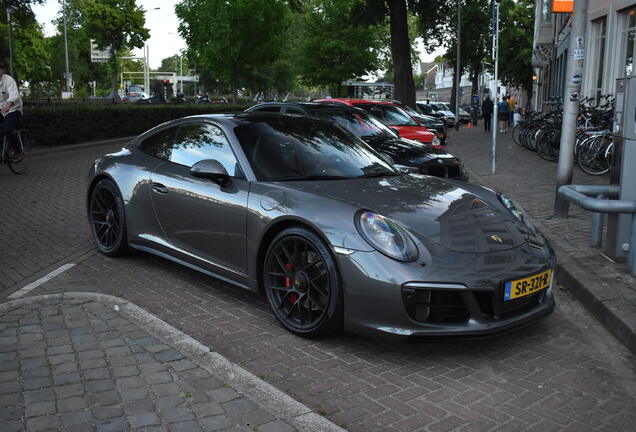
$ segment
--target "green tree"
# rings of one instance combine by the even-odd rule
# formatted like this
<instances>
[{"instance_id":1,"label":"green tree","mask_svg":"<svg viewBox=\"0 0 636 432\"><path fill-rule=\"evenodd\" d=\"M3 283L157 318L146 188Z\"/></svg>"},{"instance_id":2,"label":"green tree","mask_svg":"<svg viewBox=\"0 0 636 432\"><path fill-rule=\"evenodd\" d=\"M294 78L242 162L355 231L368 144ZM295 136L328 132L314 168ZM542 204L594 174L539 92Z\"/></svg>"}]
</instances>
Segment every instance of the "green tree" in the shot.
<instances>
[{"instance_id":1,"label":"green tree","mask_svg":"<svg viewBox=\"0 0 636 432\"><path fill-rule=\"evenodd\" d=\"M0 19L0 58L8 65L10 59L7 15L4 10L8 7L12 8L11 18L13 34L14 72L15 78L19 81L27 81L31 83L37 83L48 80L50 76L50 68L47 67L49 59L44 36L41 26L36 21L30 5L42 3L42 0L4 0Z\"/></svg>"},{"instance_id":2,"label":"green tree","mask_svg":"<svg viewBox=\"0 0 636 432\"><path fill-rule=\"evenodd\" d=\"M500 9L499 74L503 84L520 88L526 91L529 100L532 94L532 77L533 69L531 64L535 13L535 2L531 0L502 0Z\"/></svg>"},{"instance_id":3,"label":"green tree","mask_svg":"<svg viewBox=\"0 0 636 432\"><path fill-rule=\"evenodd\" d=\"M190 56L195 59L199 68L205 69L220 80L230 83L233 101L236 102L238 83L240 78L248 76L253 70L270 65L278 58L283 48L287 29L290 23L290 13L288 2L283 0L236 0L229 2L225 0L183 0L174 8L180 21L179 32L186 41Z\"/></svg>"},{"instance_id":4,"label":"green tree","mask_svg":"<svg viewBox=\"0 0 636 432\"><path fill-rule=\"evenodd\" d=\"M149 37L149 31L145 26L145 11L136 5L136 0L67 0L67 10L83 22L82 26L89 38L94 39L98 47L102 49L110 47L110 61L112 89L116 91L121 56L133 48L142 48L144 43Z\"/></svg>"},{"instance_id":5,"label":"green tree","mask_svg":"<svg viewBox=\"0 0 636 432\"><path fill-rule=\"evenodd\" d=\"M465 70L469 72L472 84L472 93L478 93L478 77L482 70L483 61L489 56L490 20L491 8L490 3L479 0L464 0L461 4L461 23L460 66L459 77ZM443 41L448 48L444 59L452 65L456 65L457 41L457 6L448 11L448 27L447 38ZM457 80L454 78L451 99L451 107L455 109L456 97L456 88Z\"/></svg>"},{"instance_id":6,"label":"green tree","mask_svg":"<svg viewBox=\"0 0 636 432\"><path fill-rule=\"evenodd\" d=\"M355 8L357 1L345 0L323 0L312 2L306 16L304 37L301 43L299 60L302 80L306 84L312 86L335 86L337 96L340 96L340 88L343 81L360 77L377 69L379 65L381 42L380 38L381 34L379 26L355 21L354 16Z\"/></svg>"}]
</instances>

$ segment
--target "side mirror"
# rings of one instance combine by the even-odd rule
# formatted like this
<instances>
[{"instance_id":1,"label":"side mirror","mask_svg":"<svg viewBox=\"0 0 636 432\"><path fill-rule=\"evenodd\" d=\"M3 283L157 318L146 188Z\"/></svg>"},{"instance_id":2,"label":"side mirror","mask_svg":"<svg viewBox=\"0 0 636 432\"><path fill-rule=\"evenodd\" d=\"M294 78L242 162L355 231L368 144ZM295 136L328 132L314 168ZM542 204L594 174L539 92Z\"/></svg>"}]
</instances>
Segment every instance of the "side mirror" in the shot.
<instances>
[{"instance_id":1,"label":"side mirror","mask_svg":"<svg viewBox=\"0 0 636 432\"><path fill-rule=\"evenodd\" d=\"M400 133L398 129L394 127L390 127L391 130L399 137L400 137Z\"/></svg>"},{"instance_id":2,"label":"side mirror","mask_svg":"<svg viewBox=\"0 0 636 432\"><path fill-rule=\"evenodd\" d=\"M220 186L225 187L231 185L231 179L228 173L222 164L216 160L212 159L208 159L199 161L192 166L190 172L193 177L206 178L212 180Z\"/></svg>"}]
</instances>

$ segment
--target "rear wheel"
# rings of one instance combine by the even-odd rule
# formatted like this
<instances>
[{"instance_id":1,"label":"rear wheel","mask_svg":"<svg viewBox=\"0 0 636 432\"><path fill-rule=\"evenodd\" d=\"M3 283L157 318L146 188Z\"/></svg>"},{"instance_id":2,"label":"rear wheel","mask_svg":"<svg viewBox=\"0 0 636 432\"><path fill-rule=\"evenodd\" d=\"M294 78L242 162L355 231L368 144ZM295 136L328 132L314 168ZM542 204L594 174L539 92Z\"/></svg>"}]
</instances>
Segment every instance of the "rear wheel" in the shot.
<instances>
[{"instance_id":1,"label":"rear wheel","mask_svg":"<svg viewBox=\"0 0 636 432\"><path fill-rule=\"evenodd\" d=\"M263 285L270 306L276 317L283 326L294 334L307 338L324 337L339 331L342 327L343 317L343 296L336 264L324 242L312 232L303 228L289 228L278 234L271 243L266 254L263 267Z\"/></svg>"},{"instance_id":2,"label":"rear wheel","mask_svg":"<svg viewBox=\"0 0 636 432\"><path fill-rule=\"evenodd\" d=\"M21 151L18 158L14 160L9 160L8 164L9 168L12 172L16 174L21 174L27 171L31 156L31 145L28 137L26 133L22 132L20 133L16 133L15 139L16 139Z\"/></svg>"},{"instance_id":3,"label":"rear wheel","mask_svg":"<svg viewBox=\"0 0 636 432\"><path fill-rule=\"evenodd\" d=\"M91 194L89 205L89 220L93 238L99 250L104 254L110 256L116 256L124 254L128 250L126 225L123 200L117 188L111 180L107 179L103 179L96 184Z\"/></svg>"}]
</instances>

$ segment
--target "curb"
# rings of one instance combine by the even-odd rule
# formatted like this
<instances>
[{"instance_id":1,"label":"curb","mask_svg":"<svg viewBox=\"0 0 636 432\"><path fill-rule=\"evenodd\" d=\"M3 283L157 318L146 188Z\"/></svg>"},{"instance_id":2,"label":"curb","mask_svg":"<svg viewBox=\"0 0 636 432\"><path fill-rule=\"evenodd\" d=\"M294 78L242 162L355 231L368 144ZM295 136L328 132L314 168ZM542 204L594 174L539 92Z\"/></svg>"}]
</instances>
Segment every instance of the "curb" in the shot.
<instances>
[{"instance_id":1,"label":"curb","mask_svg":"<svg viewBox=\"0 0 636 432\"><path fill-rule=\"evenodd\" d=\"M153 336L174 347L195 363L228 384L234 389L266 410L303 432L346 432L345 430L291 397L216 352L133 303L121 298L105 294L72 292L23 298L0 304L0 315L19 306L41 300L54 299L61 299L93 301L112 306L117 306L119 314L124 314L131 320Z\"/></svg>"},{"instance_id":2,"label":"curb","mask_svg":"<svg viewBox=\"0 0 636 432\"><path fill-rule=\"evenodd\" d=\"M636 319L632 318L632 322L628 321L629 315L620 312L621 305L607 295L607 286L596 276L587 272L572 256L551 239L542 228L542 224L535 221L535 224L541 233L548 239L558 258L557 265L556 279L571 291L576 298L602 325L634 354L636 354ZM484 185L488 185L483 176L468 168L470 175Z\"/></svg>"},{"instance_id":3,"label":"curb","mask_svg":"<svg viewBox=\"0 0 636 432\"><path fill-rule=\"evenodd\" d=\"M50 154L61 153L98 146L120 143L125 144L135 137L133 136L128 137L123 137L104 140L94 141L87 142L63 146L49 147L36 147L31 153L32 156L37 157Z\"/></svg>"}]
</instances>

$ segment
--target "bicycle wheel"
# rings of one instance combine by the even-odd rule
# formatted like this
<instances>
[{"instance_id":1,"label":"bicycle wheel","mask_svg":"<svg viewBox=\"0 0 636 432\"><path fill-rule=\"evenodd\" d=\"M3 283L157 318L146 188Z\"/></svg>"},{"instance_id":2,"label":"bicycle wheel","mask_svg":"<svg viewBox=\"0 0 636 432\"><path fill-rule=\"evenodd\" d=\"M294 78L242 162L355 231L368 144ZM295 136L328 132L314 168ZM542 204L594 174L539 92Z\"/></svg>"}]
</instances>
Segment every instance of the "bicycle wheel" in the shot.
<instances>
[{"instance_id":1,"label":"bicycle wheel","mask_svg":"<svg viewBox=\"0 0 636 432\"><path fill-rule=\"evenodd\" d=\"M582 171L589 175L597 176L602 175L608 172L610 168L610 163L611 151L608 147L612 145L611 139L606 136L598 136L585 141L582 145L577 156L577 161Z\"/></svg>"},{"instance_id":2,"label":"bicycle wheel","mask_svg":"<svg viewBox=\"0 0 636 432\"><path fill-rule=\"evenodd\" d=\"M22 149L22 156L19 161L15 161L9 160L8 165L10 170L15 174L23 174L27 169L30 161L31 155L31 145L28 137L26 133L22 132L16 134L16 138L18 142Z\"/></svg>"},{"instance_id":3,"label":"bicycle wheel","mask_svg":"<svg viewBox=\"0 0 636 432\"><path fill-rule=\"evenodd\" d=\"M512 138L515 144L519 146L523 146L520 136L522 132L523 129L520 123L518 123L513 127L512 132Z\"/></svg>"},{"instance_id":4,"label":"bicycle wheel","mask_svg":"<svg viewBox=\"0 0 636 432\"><path fill-rule=\"evenodd\" d=\"M560 130L556 129L544 129L541 134L537 138L537 152L543 159L554 162L558 160L558 153L560 142Z\"/></svg>"}]
</instances>

